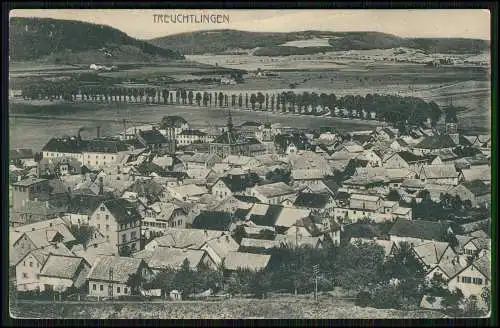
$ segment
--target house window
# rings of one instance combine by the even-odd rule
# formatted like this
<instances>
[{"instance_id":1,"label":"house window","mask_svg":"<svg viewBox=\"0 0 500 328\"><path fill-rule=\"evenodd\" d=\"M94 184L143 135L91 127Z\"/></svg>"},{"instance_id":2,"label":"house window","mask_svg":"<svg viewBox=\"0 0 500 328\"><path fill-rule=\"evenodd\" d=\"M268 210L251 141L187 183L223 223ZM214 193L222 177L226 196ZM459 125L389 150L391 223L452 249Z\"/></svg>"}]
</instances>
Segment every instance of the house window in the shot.
<instances>
[{"instance_id":1,"label":"house window","mask_svg":"<svg viewBox=\"0 0 500 328\"><path fill-rule=\"evenodd\" d=\"M124 293L127 294L128 292L128 288L126 287L124 287Z\"/></svg>"},{"instance_id":2,"label":"house window","mask_svg":"<svg viewBox=\"0 0 500 328\"><path fill-rule=\"evenodd\" d=\"M105 207L103 206L101 206L100 209L100 211L105 211Z\"/></svg>"},{"instance_id":3,"label":"house window","mask_svg":"<svg viewBox=\"0 0 500 328\"><path fill-rule=\"evenodd\" d=\"M100 287L100 291L103 291L104 289L104 285L101 284Z\"/></svg>"},{"instance_id":4,"label":"house window","mask_svg":"<svg viewBox=\"0 0 500 328\"><path fill-rule=\"evenodd\" d=\"M100 224L97 224L97 228L100 229Z\"/></svg>"},{"instance_id":5,"label":"house window","mask_svg":"<svg viewBox=\"0 0 500 328\"><path fill-rule=\"evenodd\" d=\"M471 284L472 282L472 278L470 277L462 277L462 283Z\"/></svg>"},{"instance_id":6,"label":"house window","mask_svg":"<svg viewBox=\"0 0 500 328\"><path fill-rule=\"evenodd\" d=\"M32 267L33 267L33 262L29 262L29 266Z\"/></svg>"},{"instance_id":7,"label":"house window","mask_svg":"<svg viewBox=\"0 0 500 328\"><path fill-rule=\"evenodd\" d=\"M99 162L96 160L96 164L97 166Z\"/></svg>"},{"instance_id":8,"label":"house window","mask_svg":"<svg viewBox=\"0 0 500 328\"><path fill-rule=\"evenodd\" d=\"M478 285L482 285L483 282L481 278L473 278L473 283Z\"/></svg>"},{"instance_id":9,"label":"house window","mask_svg":"<svg viewBox=\"0 0 500 328\"><path fill-rule=\"evenodd\" d=\"M26 261L23 261L23 266L26 266ZM22 244L21 243L21 245L22 245Z\"/></svg>"},{"instance_id":10,"label":"house window","mask_svg":"<svg viewBox=\"0 0 500 328\"><path fill-rule=\"evenodd\" d=\"M109 215L105 215L105 219L108 220L109 220Z\"/></svg>"},{"instance_id":11,"label":"house window","mask_svg":"<svg viewBox=\"0 0 500 328\"><path fill-rule=\"evenodd\" d=\"M132 231L131 234L131 240L134 240L136 237L136 231Z\"/></svg>"},{"instance_id":12,"label":"house window","mask_svg":"<svg viewBox=\"0 0 500 328\"><path fill-rule=\"evenodd\" d=\"M93 284L93 290L96 290L96 284Z\"/></svg>"},{"instance_id":13,"label":"house window","mask_svg":"<svg viewBox=\"0 0 500 328\"><path fill-rule=\"evenodd\" d=\"M109 225L106 225L106 231L109 231Z\"/></svg>"},{"instance_id":14,"label":"house window","mask_svg":"<svg viewBox=\"0 0 500 328\"><path fill-rule=\"evenodd\" d=\"M117 293L120 293L121 291L120 287L117 287Z\"/></svg>"},{"instance_id":15,"label":"house window","mask_svg":"<svg viewBox=\"0 0 500 328\"><path fill-rule=\"evenodd\" d=\"M106 235L106 241L109 242L109 235Z\"/></svg>"},{"instance_id":16,"label":"house window","mask_svg":"<svg viewBox=\"0 0 500 328\"><path fill-rule=\"evenodd\" d=\"M23 278L28 278L28 277L27 273L24 273L22 274Z\"/></svg>"},{"instance_id":17,"label":"house window","mask_svg":"<svg viewBox=\"0 0 500 328\"><path fill-rule=\"evenodd\" d=\"M126 238L127 240L126 235L127 234L122 234L122 242L125 243L126 243Z\"/></svg>"}]
</instances>

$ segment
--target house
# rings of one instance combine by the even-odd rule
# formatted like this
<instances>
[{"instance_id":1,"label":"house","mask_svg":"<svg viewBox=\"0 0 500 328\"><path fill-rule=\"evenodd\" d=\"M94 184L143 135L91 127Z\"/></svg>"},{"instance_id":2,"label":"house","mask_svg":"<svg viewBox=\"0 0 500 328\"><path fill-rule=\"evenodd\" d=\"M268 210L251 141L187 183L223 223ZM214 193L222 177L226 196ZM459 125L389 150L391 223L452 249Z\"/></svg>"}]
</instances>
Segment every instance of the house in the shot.
<instances>
[{"instance_id":1,"label":"house","mask_svg":"<svg viewBox=\"0 0 500 328\"><path fill-rule=\"evenodd\" d=\"M294 185L305 185L307 186L319 184L325 177L324 171L320 169L295 169L291 171L291 177Z\"/></svg>"},{"instance_id":2,"label":"house","mask_svg":"<svg viewBox=\"0 0 500 328\"><path fill-rule=\"evenodd\" d=\"M88 225L96 227L105 235L106 241L112 244L120 252L126 253L140 250L141 242L141 223L142 217L135 205L121 198L103 201L93 213L88 221Z\"/></svg>"},{"instance_id":3,"label":"house","mask_svg":"<svg viewBox=\"0 0 500 328\"><path fill-rule=\"evenodd\" d=\"M245 220L251 222L255 225L259 226L272 227L274 230L274 227L282 210L284 207L280 205L272 205L256 203L249 210L246 215Z\"/></svg>"},{"instance_id":4,"label":"house","mask_svg":"<svg viewBox=\"0 0 500 328\"><path fill-rule=\"evenodd\" d=\"M188 169L201 168L205 169L206 168L213 168L216 162L217 163L218 163L222 161L220 157L219 156L215 154L201 153L195 153L195 154L191 156L185 160Z\"/></svg>"},{"instance_id":5,"label":"house","mask_svg":"<svg viewBox=\"0 0 500 328\"><path fill-rule=\"evenodd\" d=\"M78 136L74 137L64 138L54 138L50 139L44 147L42 147L42 152L43 158L47 159L52 158L59 157L74 158L85 164L83 156L83 152L86 147L88 140L83 140Z\"/></svg>"},{"instance_id":6,"label":"house","mask_svg":"<svg viewBox=\"0 0 500 328\"><path fill-rule=\"evenodd\" d=\"M87 277L88 285L88 290L89 296L106 297L117 297L125 295L132 295L135 288L140 287L134 284L134 277L138 277L141 281L151 279L152 273L143 259L139 259L127 257L111 256L101 256L93 265Z\"/></svg>"},{"instance_id":7,"label":"house","mask_svg":"<svg viewBox=\"0 0 500 328\"><path fill-rule=\"evenodd\" d=\"M169 153L175 153L175 143L171 140L169 140L155 128L151 129L153 130L138 131L137 135L137 139L145 146L147 150L152 151L164 150Z\"/></svg>"},{"instance_id":8,"label":"house","mask_svg":"<svg viewBox=\"0 0 500 328\"><path fill-rule=\"evenodd\" d=\"M387 157L384 161L383 166L386 168L408 168L412 170L416 171L420 170L423 165L428 164L428 158L426 157L415 155L414 153L407 151L400 151L402 152L394 153Z\"/></svg>"},{"instance_id":9,"label":"house","mask_svg":"<svg viewBox=\"0 0 500 328\"><path fill-rule=\"evenodd\" d=\"M24 291L41 289L39 275L46 261L50 255L59 255L74 256L63 243L55 244L55 243L49 246L32 250L25 253L21 256L16 256L17 251L13 250L10 251L10 264L15 267L15 275L16 289L20 291Z\"/></svg>"},{"instance_id":10,"label":"house","mask_svg":"<svg viewBox=\"0 0 500 328\"><path fill-rule=\"evenodd\" d=\"M382 140L391 140L395 138L396 136L396 135L391 129L387 128L382 128L377 130L377 137Z\"/></svg>"},{"instance_id":11,"label":"house","mask_svg":"<svg viewBox=\"0 0 500 328\"><path fill-rule=\"evenodd\" d=\"M196 184L189 184L168 188L168 192L172 197L181 201L195 200L200 198L203 195L208 193L207 188L195 185Z\"/></svg>"},{"instance_id":12,"label":"house","mask_svg":"<svg viewBox=\"0 0 500 328\"><path fill-rule=\"evenodd\" d=\"M91 267L89 263L83 258L77 256L57 255L48 254L49 255L38 276L40 285L41 286L40 290L51 290L61 292L65 291L70 288L80 289L84 286Z\"/></svg>"},{"instance_id":13,"label":"house","mask_svg":"<svg viewBox=\"0 0 500 328\"><path fill-rule=\"evenodd\" d=\"M491 239L486 237L471 237L463 246L463 253L468 256L472 256L473 258L477 258L481 257L490 253L491 249Z\"/></svg>"},{"instance_id":14,"label":"house","mask_svg":"<svg viewBox=\"0 0 500 328\"><path fill-rule=\"evenodd\" d=\"M409 147L408 143L401 138L399 138L395 140L390 144L390 148L396 152L407 150Z\"/></svg>"},{"instance_id":15,"label":"house","mask_svg":"<svg viewBox=\"0 0 500 328\"><path fill-rule=\"evenodd\" d=\"M183 131L190 129L188 122L183 118L179 116L167 116L162 119L160 127L160 132L170 140L176 140L178 135Z\"/></svg>"},{"instance_id":16,"label":"house","mask_svg":"<svg viewBox=\"0 0 500 328\"><path fill-rule=\"evenodd\" d=\"M259 254L245 253L237 251L232 251L234 252L229 252L225 260L224 264L227 271L236 271L239 269L245 269L249 270L256 271L262 270L266 268L268 264L270 259L270 255Z\"/></svg>"},{"instance_id":17,"label":"house","mask_svg":"<svg viewBox=\"0 0 500 328\"><path fill-rule=\"evenodd\" d=\"M237 175L229 174L225 176L218 179L216 183L212 187L212 195L216 197L221 199L232 196L237 195L245 195L247 189L254 187L260 180L257 174L253 173L247 173L245 174L239 174Z\"/></svg>"},{"instance_id":18,"label":"house","mask_svg":"<svg viewBox=\"0 0 500 328\"><path fill-rule=\"evenodd\" d=\"M190 227L196 229L212 230L225 231L232 231L234 227L232 218L232 214L226 212L208 211L203 211L197 216L196 216L192 224L190 224Z\"/></svg>"},{"instance_id":19,"label":"house","mask_svg":"<svg viewBox=\"0 0 500 328\"><path fill-rule=\"evenodd\" d=\"M488 287L491 288L491 262L489 256L484 256L477 259L451 276L447 283L449 291L459 288L466 298L474 294L479 300L484 287Z\"/></svg>"},{"instance_id":20,"label":"house","mask_svg":"<svg viewBox=\"0 0 500 328\"><path fill-rule=\"evenodd\" d=\"M198 130L185 130L181 132L176 136L177 144L180 146L184 146L189 145L195 143L204 143L209 142L213 140L213 138L209 137L208 134L202 131Z\"/></svg>"},{"instance_id":21,"label":"house","mask_svg":"<svg viewBox=\"0 0 500 328\"><path fill-rule=\"evenodd\" d=\"M100 256L118 256L118 252L115 246L106 241L104 237L92 240L86 244L81 244L75 245L71 248L71 252L75 255L84 258L92 267L97 260L98 260Z\"/></svg>"},{"instance_id":22,"label":"house","mask_svg":"<svg viewBox=\"0 0 500 328\"><path fill-rule=\"evenodd\" d=\"M276 240L280 245L280 247L288 247L295 248L302 247L306 246L315 249L320 249L324 247L325 241L325 236L323 235L314 237L310 236L301 235L300 232L297 235L293 234L285 234L287 235L279 234L276 236Z\"/></svg>"},{"instance_id":23,"label":"house","mask_svg":"<svg viewBox=\"0 0 500 328\"><path fill-rule=\"evenodd\" d=\"M462 202L470 202L470 207L484 207L489 208L491 203L491 187L480 180L474 180L470 181L466 181L459 185L454 187L447 192L454 196L459 196Z\"/></svg>"},{"instance_id":24,"label":"house","mask_svg":"<svg viewBox=\"0 0 500 328\"><path fill-rule=\"evenodd\" d=\"M488 165L479 165L475 166L471 166L470 168L461 170L463 177L465 181L469 181L480 180L487 184L491 184L491 167Z\"/></svg>"},{"instance_id":25,"label":"house","mask_svg":"<svg viewBox=\"0 0 500 328\"><path fill-rule=\"evenodd\" d=\"M193 270L198 270L201 266L205 266L215 268L215 265L204 250L185 249L165 247L158 247L153 252L151 257L147 262L149 268L155 273L157 273L168 268L177 270L181 268L185 260L189 261L190 268Z\"/></svg>"},{"instance_id":26,"label":"house","mask_svg":"<svg viewBox=\"0 0 500 328\"><path fill-rule=\"evenodd\" d=\"M24 166L24 164L28 162L33 161L34 157L34 154L32 149L10 149L9 152L9 160L10 164L20 164L20 166Z\"/></svg>"},{"instance_id":27,"label":"house","mask_svg":"<svg viewBox=\"0 0 500 328\"><path fill-rule=\"evenodd\" d=\"M288 198L296 195L296 191L292 188L283 182L279 182L275 183L261 185L258 185L250 189L250 196L253 196L259 199L262 203L273 204L278 204L282 201Z\"/></svg>"},{"instance_id":28,"label":"house","mask_svg":"<svg viewBox=\"0 0 500 328\"><path fill-rule=\"evenodd\" d=\"M69 199L66 209L64 213L65 218L68 220L70 225L80 225L88 223L90 217L98 207L104 200L104 196L98 195L73 194Z\"/></svg>"},{"instance_id":29,"label":"house","mask_svg":"<svg viewBox=\"0 0 500 328\"><path fill-rule=\"evenodd\" d=\"M446 150L450 151L457 146L456 145L452 138L448 135L435 135L426 137L420 142L417 145L413 146L413 151L420 155L427 155L437 151Z\"/></svg>"},{"instance_id":30,"label":"house","mask_svg":"<svg viewBox=\"0 0 500 328\"><path fill-rule=\"evenodd\" d=\"M406 242L413 246L435 241L439 241L446 242L449 235L454 233L449 224L438 222L418 220L397 219L388 233L391 241L393 241L398 244L401 242Z\"/></svg>"},{"instance_id":31,"label":"house","mask_svg":"<svg viewBox=\"0 0 500 328\"><path fill-rule=\"evenodd\" d=\"M323 214L329 215L333 213L334 205L333 197L329 194L321 193L315 193L303 192L299 193L293 205L294 207L306 209L311 211L311 213L316 215Z\"/></svg>"},{"instance_id":32,"label":"house","mask_svg":"<svg viewBox=\"0 0 500 328\"><path fill-rule=\"evenodd\" d=\"M278 215L275 223L275 227L278 233L283 233L291 227L295 225L298 221L308 217L311 215L311 211L305 209L291 208L283 207Z\"/></svg>"},{"instance_id":33,"label":"house","mask_svg":"<svg viewBox=\"0 0 500 328\"><path fill-rule=\"evenodd\" d=\"M227 233L226 235L220 236L216 238L206 241L204 245L200 249L205 251L213 264L220 266L223 262L229 253L233 251L237 251L239 247L238 243L229 235Z\"/></svg>"},{"instance_id":34,"label":"house","mask_svg":"<svg viewBox=\"0 0 500 328\"><path fill-rule=\"evenodd\" d=\"M142 233L146 238L150 238L153 236L161 235L168 227L177 228L185 228L187 223L187 218L188 210L176 201L168 202L160 201L147 206L141 214L143 216L142 225Z\"/></svg>"},{"instance_id":35,"label":"house","mask_svg":"<svg viewBox=\"0 0 500 328\"><path fill-rule=\"evenodd\" d=\"M421 181L425 182L427 184L437 184L457 186L462 177L462 173L456 171L454 164L443 164L441 165L424 165L418 174Z\"/></svg>"},{"instance_id":36,"label":"house","mask_svg":"<svg viewBox=\"0 0 500 328\"><path fill-rule=\"evenodd\" d=\"M121 140L111 139L94 139L90 140L87 140L84 148L80 148L81 153L81 157L76 159L86 166L101 168L112 164L116 164L121 157L129 154L133 147ZM72 157L70 156L60 156L63 157ZM144 149L144 146L140 147Z\"/></svg>"},{"instance_id":37,"label":"house","mask_svg":"<svg viewBox=\"0 0 500 328\"><path fill-rule=\"evenodd\" d=\"M228 155L224 160L224 162L227 162L231 168L240 168L246 170L254 169L260 165L260 163L256 158L247 156L235 155Z\"/></svg>"},{"instance_id":38,"label":"house","mask_svg":"<svg viewBox=\"0 0 500 328\"><path fill-rule=\"evenodd\" d=\"M372 167L377 167L382 166L382 161L384 157L384 154L380 151L376 149L366 149L363 151L363 155Z\"/></svg>"},{"instance_id":39,"label":"house","mask_svg":"<svg viewBox=\"0 0 500 328\"><path fill-rule=\"evenodd\" d=\"M12 210L17 211L21 209L27 201L37 200L37 198L42 197L49 194L49 180L46 179L30 178L12 184Z\"/></svg>"},{"instance_id":40,"label":"house","mask_svg":"<svg viewBox=\"0 0 500 328\"><path fill-rule=\"evenodd\" d=\"M240 243L238 251L243 252L259 254L269 254L272 249L281 247L280 242L275 240L255 239L247 238L243 238Z\"/></svg>"}]
</instances>

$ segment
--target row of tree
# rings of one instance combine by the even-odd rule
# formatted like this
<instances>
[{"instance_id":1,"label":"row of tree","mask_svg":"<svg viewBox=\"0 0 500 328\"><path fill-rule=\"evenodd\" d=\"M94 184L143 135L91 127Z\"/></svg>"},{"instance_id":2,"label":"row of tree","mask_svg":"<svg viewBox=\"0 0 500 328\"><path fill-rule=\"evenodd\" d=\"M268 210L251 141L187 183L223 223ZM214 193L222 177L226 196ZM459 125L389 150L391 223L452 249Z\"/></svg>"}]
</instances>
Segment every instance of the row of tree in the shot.
<instances>
[{"instance_id":1,"label":"row of tree","mask_svg":"<svg viewBox=\"0 0 500 328\"><path fill-rule=\"evenodd\" d=\"M195 105L209 107L228 107L246 109L297 113L307 115L326 115L344 117L354 117L368 119L375 119L392 123L407 123L419 125L429 120L434 123L438 121L442 113L438 105L434 101L426 102L420 98L391 95L368 94L364 97L359 95L348 95L338 98L334 93L328 94L311 92L296 93L292 91L270 94L261 92L240 94L217 92L198 92L184 89L170 90L151 87L141 88L110 87L86 85L82 86L70 81L46 83L28 83L23 86L22 91L23 97L27 99L60 99L70 101L81 101L126 103L131 102L188 105ZM456 115L447 113L448 118Z\"/></svg>"}]
</instances>

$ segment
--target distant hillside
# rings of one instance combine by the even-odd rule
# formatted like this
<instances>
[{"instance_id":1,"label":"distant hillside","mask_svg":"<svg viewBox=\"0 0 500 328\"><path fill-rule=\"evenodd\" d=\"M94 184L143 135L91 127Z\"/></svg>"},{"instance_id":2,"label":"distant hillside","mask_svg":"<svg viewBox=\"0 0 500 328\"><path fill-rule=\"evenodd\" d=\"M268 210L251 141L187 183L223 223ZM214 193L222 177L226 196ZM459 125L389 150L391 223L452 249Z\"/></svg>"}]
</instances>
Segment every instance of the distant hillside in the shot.
<instances>
[{"instance_id":1,"label":"distant hillside","mask_svg":"<svg viewBox=\"0 0 500 328\"><path fill-rule=\"evenodd\" d=\"M106 26L76 21L41 18L19 18L15 17L10 19L9 38L9 55L11 61L39 60L71 63L92 62L106 62L136 60L151 60L156 58L165 59L181 59L185 57L175 51L157 47L147 42L135 39L116 29Z\"/></svg>"},{"instance_id":2,"label":"distant hillside","mask_svg":"<svg viewBox=\"0 0 500 328\"><path fill-rule=\"evenodd\" d=\"M281 33L251 32L232 30L213 30L211 31L201 31L177 34L149 40L154 46L169 48L180 52L186 55L210 53L222 53L237 49L256 49L253 55L268 56L299 54L309 54L327 51L386 49L402 47L420 49L426 52L433 53L480 53L488 50L490 42L483 40L455 38L403 38L384 33L374 32L342 32L308 31ZM287 42L312 39L314 38L327 39L329 46L317 46L305 47L283 46Z\"/></svg>"}]
</instances>

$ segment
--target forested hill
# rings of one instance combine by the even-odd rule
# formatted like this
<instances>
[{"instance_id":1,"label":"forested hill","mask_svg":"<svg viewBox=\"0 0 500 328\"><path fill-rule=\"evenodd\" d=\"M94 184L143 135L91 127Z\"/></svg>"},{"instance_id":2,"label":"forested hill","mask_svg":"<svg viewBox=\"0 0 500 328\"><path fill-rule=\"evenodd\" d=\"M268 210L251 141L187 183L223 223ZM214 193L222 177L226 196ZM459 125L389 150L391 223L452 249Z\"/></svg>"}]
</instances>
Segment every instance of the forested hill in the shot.
<instances>
[{"instance_id":1,"label":"forested hill","mask_svg":"<svg viewBox=\"0 0 500 328\"><path fill-rule=\"evenodd\" d=\"M294 54L315 53L329 51L388 49L402 47L418 49L424 52L449 54L456 53L465 54L480 53L489 50L489 41L476 39L456 38L404 38L380 32L340 32L318 31L305 31L284 33L252 32L233 30L213 30L209 31L200 31L177 34L153 39L148 41L153 45L173 49L185 54L221 53L237 49L256 49L255 55L276 55L281 53L285 55ZM309 46L294 46L293 42L305 40L324 40L324 42ZM285 45L288 41L293 43Z\"/></svg>"},{"instance_id":2,"label":"forested hill","mask_svg":"<svg viewBox=\"0 0 500 328\"><path fill-rule=\"evenodd\" d=\"M103 25L99 25L77 21L42 18L24 18L12 17L9 23L9 55L11 61L19 61L43 59L47 61L63 61L71 63L86 62L104 62L135 60L149 60L157 58L164 59L184 59L183 55L175 51L157 47L147 42L135 39L116 29Z\"/></svg>"}]
</instances>

